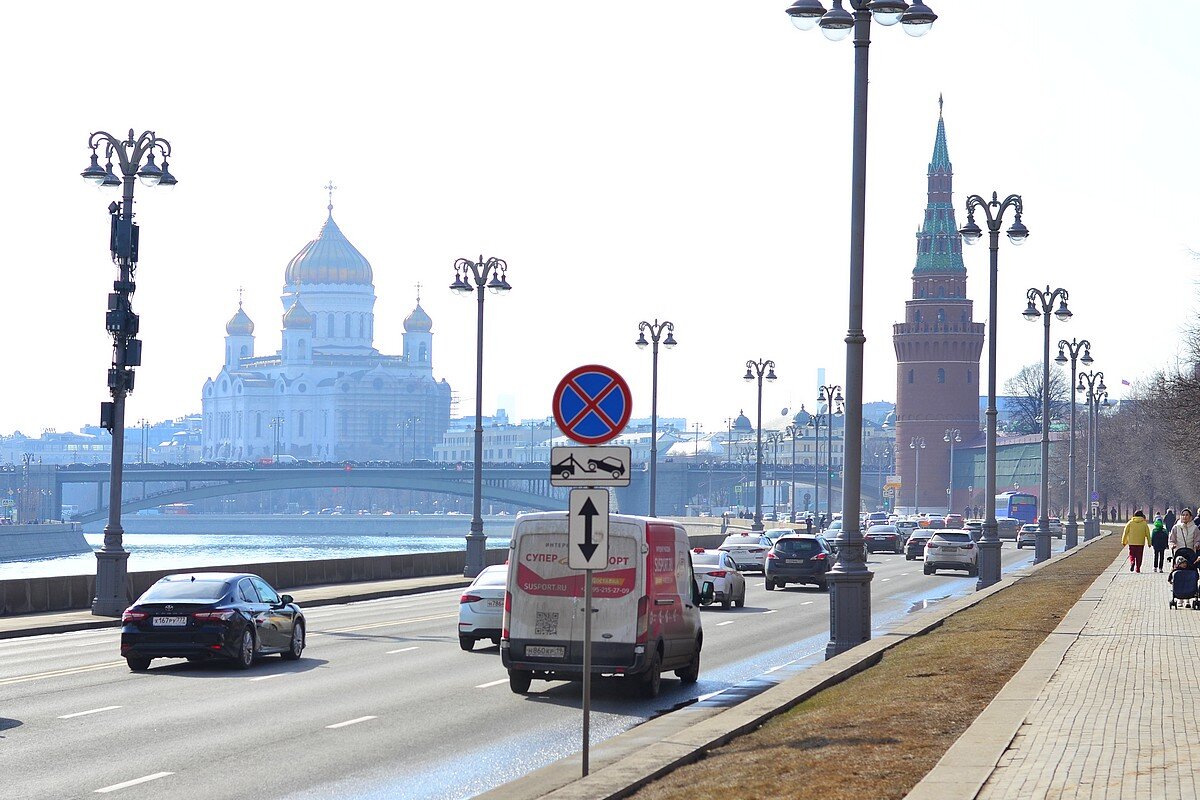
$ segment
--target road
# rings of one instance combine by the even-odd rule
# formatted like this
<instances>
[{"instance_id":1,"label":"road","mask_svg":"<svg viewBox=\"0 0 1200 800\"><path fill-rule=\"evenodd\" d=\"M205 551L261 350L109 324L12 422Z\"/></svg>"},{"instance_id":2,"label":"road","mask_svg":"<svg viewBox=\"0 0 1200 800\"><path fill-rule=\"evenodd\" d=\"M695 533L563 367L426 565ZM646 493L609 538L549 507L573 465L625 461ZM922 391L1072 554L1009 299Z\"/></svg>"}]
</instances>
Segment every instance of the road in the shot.
<instances>
[{"instance_id":1,"label":"road","mask_svg":"<svg viewBox=\"0 0 1200 800\"><path fill-rule=\"evenodd\" d=\"M147 673L130 673L118 653L116 630L92 631L0 641L0 742L5 770L0 796L25 799L90 797L97 793L123 798L193 797L320 798L467 798L580 749L579 685L536 681L528 698L511 694L495 646L461 652L456 636L457 590L311 609L309 648L298 663L268 657L246 673L222 666L161 659ZM820 658L828 637L828 596L805 586L767 592L758 574L749 574L745 609L704 609L705 647L700 682L685 689L671 676L657 701L645 701L618 679L594 684L593 742L618 734L646 719L781 669ZM874 628L881 630L927 604L972 591L976 580L954 572L925 577L921 562L879 554L872 556ZM1033 553L1005 543L1002 553L1005 571L1030 562Z\"/></svg>"}]
</instances>

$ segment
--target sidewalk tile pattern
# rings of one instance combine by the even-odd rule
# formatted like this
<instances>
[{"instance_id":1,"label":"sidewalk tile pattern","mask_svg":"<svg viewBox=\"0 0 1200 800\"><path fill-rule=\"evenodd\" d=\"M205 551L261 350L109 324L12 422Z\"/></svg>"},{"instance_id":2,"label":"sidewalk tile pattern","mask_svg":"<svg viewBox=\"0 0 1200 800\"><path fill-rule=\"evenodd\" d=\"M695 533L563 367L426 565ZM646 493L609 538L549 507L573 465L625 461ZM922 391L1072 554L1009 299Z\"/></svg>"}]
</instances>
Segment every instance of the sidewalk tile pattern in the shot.
<instances>
[{"instance_id":1,"label":"sidewalk tile pattern","mask_svg":"<svg viewBox=\"0 0 1200 800\"><path fill-rule=\"evenodd\" d=\"M1193 754L1200 746L1197 695L1200 690L1200 610L1170 610L1171 591L1164 574L1128 572L1127 562L1119 559L1109 571L1112 578L1083 631L1029 711L1022 726L977 797L981 800L1087 799L1092 800L1194 800L1200 793L1193 770Z\"/></svg>"}]
</instances>

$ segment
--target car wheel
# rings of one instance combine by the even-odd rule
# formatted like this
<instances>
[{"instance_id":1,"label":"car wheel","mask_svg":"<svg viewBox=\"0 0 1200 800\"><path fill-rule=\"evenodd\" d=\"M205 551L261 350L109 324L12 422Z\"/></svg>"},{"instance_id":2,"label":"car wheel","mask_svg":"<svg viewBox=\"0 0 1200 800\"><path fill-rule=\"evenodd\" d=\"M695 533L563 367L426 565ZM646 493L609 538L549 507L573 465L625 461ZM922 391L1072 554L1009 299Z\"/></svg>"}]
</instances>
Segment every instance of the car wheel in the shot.
<instances>
[{"instance_id":1,"label":"car wheel","mask_svg":"<svg viewBox=\"0 0 1200 800\"><path fill-rule=\"evenodd\" d=\"M733 601L731 596L728 592L725 597L721 602L721 606L723 610L727 610L731 608Z\"/></svg>"},{"instance_id":2,"label":"car wheel","mask_svg":"<svg viewBox=\"0 0 1200 800\"><path fill-rule=\"evenodd\" d=\"M1022 549L1023 545L1019 542L1018 541L1016 545L1017 549Z\"/></svg>"},{"instance_id":3,"label":"car wheel","mask_svg":"<svg viewBox=\"0 0 1200 800\"><path fill-rule=\"evenodd\" d=\"M659 696L661 689L661 655L656 648L650 663L639 685L639 691L643 698L652 699Z\"/></svg>"},{"instance_id":4,"label":"car wheel","mask_svg":"<svg viewBox=\"0 0 1200 800\"><path fill-rule=\"evenodd\" d=\"M126 658L130 671L137 672L146 671L149 667L151 663L151 659L147 657L130 656Z\"/></svg>"},{"instance_id":5,"label":"car wheel","mask_svg":"<svg viewBox=\"0 0 1200 800\"><path fill-rule=\"evenodd\" d=\"M206 660L204 656L196 655L191 655L186 657L187 661L191 663L198 663Z\"/></svg>"},{"instance_id":6,"label":"car wheel","mask_svg":"<svg viewBox=\"0 0 1200 800\"><path fill-rule=\"evenodd\" d=\"M508 671L510 688L512 692L523 695L528 692L532 681L532 673L525 670L515 670L511 669Z\"/></svg>"},{"instance_id":7,"label":"car wheel","mask_svg":"<svg viewBox=\"0 0 1200 800\"><path fill-rule=\"evenodd\" d=\"M906 561L910 561L915 560L915 557L911 555L907 554L906 555Z\"/></svg>"},{"instance_id":8,"label":"car wheel","mask_svg":"<svg viewBox=\"0 0 1200 800\"><path fill-rule=\"evenodd\" d=\"M304 623L296 622L293 627L293 630L288 650L281 653L283 660L295 661L300 659L306 643Z\"/></svg>"},{"instance_id":9,"label":"car wheel","mask_svg":"<svg viewBox=\"0 0 1200 800\"><path fill-rule=\"evenodd\" d=\"M775 583L771 578L766 578L764 584L766 591L773 591L776 587Z\"/></svg>"},{"instance_id":10,"label":"car wheel","mask_svg":"<svg viewBox=\"0 0 1200 800\"><path fill-rule=\"evenodd\" d=\"M923 569L925 575L929 575L934 574L935 571L932 565L926 564Z\"/></svg>"},{"instance_id":11,"label":"car wheel","mask_svg":"<svg viewBox=\"0 0 1200 800\"><path fill-rule=\"evenodd\" d=\"M746 590L743 585L743 590L737 599L735 599L734 604L735 607L740 608L744 607L745 603L745 594Z\"/></svg>"},{"instance_id":12,"label":"car wheel","mask_svg":"<svg viewBox=\"0 0 1200 800\"><path fill-rule=\"evenodd\" d=\"M978 566L973 566L969 568L967 572L969 577L977 577L979 573Z\"/></svg>"},{"instance_id":13,"label":"car wheel","mask_svg":"<svg viewBox=\"0 0 1200 800\"><path fill-rule=\"evenodd\" d=\"M899 554L902 552L902 548L898 545L895 549L895 554Z\"/></svg>"},{"instance_id":14,"label":"car wheel","mask_svg":"<svg viewBox=\"0 0 1200 800\"><path fill-rule=\"evenodd\" d=\"M248 627L243 633L239 650L235 663L237 668L245 670L250 668L253 663L256 651L256 641L253 633Z\"/></svg>"},{"instance_id":15,"label":"car wheel","mask_svg":"<svg viewBox=\"0 0 1200 800\"><path fill-rule=\"evenodd\" d=\"M819 591L824 592L829 592L829 585L827 580L823 579L817 583L817 587Z\"/></svg>"},{"instance_id":16,"label":"car wheel","mask_svg":"<svg viewBox=\"0 0 1200 800\"><path fill-rule=\"evenodd\" d=\"M472 637L461 635L460 634L459 639L460 648L465 651L469 652L473 650L476 640Z\"/></svg>"},{"instance_id":17,"label":"car wheel","mask_svg":"<svg viewBox=\"0 0 1200 800\"><path fill-rule=\"evenodd\" d=\"M680 680L685 685L697 682L700 670L701 652L701 642L697 640L695 655L693 660L689 666L675 671L675 674Z\"/></svg>"}]
</instances>

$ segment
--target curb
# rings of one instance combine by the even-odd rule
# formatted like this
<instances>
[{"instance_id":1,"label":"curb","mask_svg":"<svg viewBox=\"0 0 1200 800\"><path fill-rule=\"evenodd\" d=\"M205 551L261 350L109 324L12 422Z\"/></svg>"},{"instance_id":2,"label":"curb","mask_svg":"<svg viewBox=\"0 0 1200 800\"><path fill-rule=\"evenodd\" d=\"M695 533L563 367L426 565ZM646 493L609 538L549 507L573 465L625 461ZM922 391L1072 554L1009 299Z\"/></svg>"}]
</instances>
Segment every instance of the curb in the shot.
<instances>
[{"instance_id":1,"label":"curb","mask_svg":"<svg viewBox=\"0 0 1200 800\"><path fill-rule=\"evenodd\" d=\"M574 754L475 797L479 800L619 800L677 768L701 759L707 752L757 728L814 695L878 663L883 653L910 638L938 628L947 618L974 605L1044 567L1071 556L1104 537L1107 533L1041 563L1017 570L990 587L917 615L911 620L870 641L857 646L732 707L717 711L694 723L687 723L686 709L652 719L594 746L591 753L592 773L580 778L580 754Z\"/></svg>"},{"instance_id":2,"label":"curb","mask_svg":"<svg viewBox=\"0 0 1200 800\"><path fill-rule=\"evenodd\" d=\"M1052 676L1056 673L1067 653L1081 635L1107 588L1118 574L1110 566L1104 570L1065 615L1058 625L971 724L951 746L934 767L906 796L904 800L975 800L1018 733L1033 705Z\"/></svg>"}]
</instances>

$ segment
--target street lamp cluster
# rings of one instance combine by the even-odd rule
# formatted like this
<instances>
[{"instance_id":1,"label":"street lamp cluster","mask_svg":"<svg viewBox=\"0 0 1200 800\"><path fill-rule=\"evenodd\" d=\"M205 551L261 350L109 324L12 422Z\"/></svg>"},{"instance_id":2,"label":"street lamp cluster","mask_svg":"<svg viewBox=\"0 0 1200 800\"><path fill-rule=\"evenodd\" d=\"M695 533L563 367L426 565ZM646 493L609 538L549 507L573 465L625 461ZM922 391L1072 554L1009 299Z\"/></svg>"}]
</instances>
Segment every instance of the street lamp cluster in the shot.
<instances>
[{"instance_id":1,"label":"street lamp cluster","mask_svg":"<svg viewBox=\"0 0 1200 800\"><path fill-rule=\"evenodd\" d=\"M759 359L746 361L746 371L743 377L745 381L757 381L757 412L755 456L756 460L755 495L755 502L756 508L751 530L760 531L764 529L762 516L762 387L764 379L769 382L774 382L777 378L774 369L775 365L772 360Z\"/></svg>"},{"instance_id":2,"label":"street lamp cluster","mask_svg":"<svg viewBox=\"0 0 1200 800\"><path fill-rule=\"evenodd\" d=\"M1078 545L1078 530L1076 508L1075 465L1076 415L1076 404L1074 397L1077 375L1077 361L1087 367L1093 363L1090 340L1060 340L1058 354L1054 361L1061 366L1069 361L1071 366L1071 375L1069 390L1072 394L1070 414L1070 436L1068 466L1068 489L1069 505L1064 547L1068 550Z\"/></svg>"},{"instance_id":3,"label":"street lamp cluster","mask_svg":"<svg viewBox=\"0 0 1200 800\"><path fill-rule=\"evenodd\" d=\"M652 402L650 464L649 511L651 517L656 516L656 505L657 447L658 443L657 428L658 359L660 340L663 346L670 349L678 344L673 335L674 323L665 320L660 323L656 318L654 322L640 321L639 326L639 336L634 345L643 350L648 344L652 344ZM647 330L651 333L651 341L647 341L645 335ZM662 336L665 330L666 336Z\"/></svg>"},{"instance_id":4,"label":"street lamp cluster","mask_svg":"<svg viewBox=\"0 0 1200 800\"><path fill-rule=\"evenodd\" d=\"M1088 408L1089 424L1086 494L1088 499L1088 509L1086 517L1084 539L1088 541L1099 536L1099 518L1094 498L1098 497L1097 476L1098 449L1097 442L1097 415L1101 406L1107 407L1109 403L1107 389L1104 383L1104 372L1092 371L1079 374L1078 382L1074 391L1083 394Z\"/></svg>"}]
</instances>

